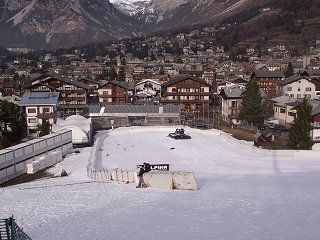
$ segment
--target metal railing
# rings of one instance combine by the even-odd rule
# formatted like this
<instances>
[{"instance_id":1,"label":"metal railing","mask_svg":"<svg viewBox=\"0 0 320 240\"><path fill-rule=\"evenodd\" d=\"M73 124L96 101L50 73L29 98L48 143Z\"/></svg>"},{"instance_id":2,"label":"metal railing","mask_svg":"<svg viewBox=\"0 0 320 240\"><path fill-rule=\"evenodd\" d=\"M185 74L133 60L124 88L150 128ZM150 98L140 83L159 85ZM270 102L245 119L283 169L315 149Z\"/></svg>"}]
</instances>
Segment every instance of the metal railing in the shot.
<instances>
[{"instance_id":1,"label":"metal railing","mask_svg":"<svg viewBox=\"0 0 320 240\"><path fill-rule=\"evenodd\" d=\"M13 216L7 219L0 219L0 240L32 240L27 234L23 232L23 229L19 227L16 223L14 217L13 219Z\"/></svg>"}]
</instances>

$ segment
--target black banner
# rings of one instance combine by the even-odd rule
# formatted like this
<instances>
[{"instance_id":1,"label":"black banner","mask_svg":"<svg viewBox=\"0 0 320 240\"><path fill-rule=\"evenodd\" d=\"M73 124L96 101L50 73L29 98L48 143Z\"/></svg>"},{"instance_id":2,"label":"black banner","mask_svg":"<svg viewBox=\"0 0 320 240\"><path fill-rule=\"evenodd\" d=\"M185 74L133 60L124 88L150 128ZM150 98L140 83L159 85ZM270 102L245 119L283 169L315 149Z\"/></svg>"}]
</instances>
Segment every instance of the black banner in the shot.
<instances>
[{"instance_id":1,"label":"black banner","mask_svg":"<svg viewBox=\"0 0 320 240\"><path fill-rule=\"evenodd\" d=\"M168 171L169 171L169 164L150 164L150 169L153 170ZM137 165L138 170L139 169L144 167L144 165Z\"/></svg>"}]
</instances>

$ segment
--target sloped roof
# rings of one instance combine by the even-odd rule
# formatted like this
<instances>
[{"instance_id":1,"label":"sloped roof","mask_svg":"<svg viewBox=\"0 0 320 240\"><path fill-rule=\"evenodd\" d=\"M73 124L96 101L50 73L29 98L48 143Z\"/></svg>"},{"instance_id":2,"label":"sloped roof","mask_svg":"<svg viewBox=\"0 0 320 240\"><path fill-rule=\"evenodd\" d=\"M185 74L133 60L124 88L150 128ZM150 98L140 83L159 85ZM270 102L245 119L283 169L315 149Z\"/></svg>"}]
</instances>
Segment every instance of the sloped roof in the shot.
<instances>
[{"instance_id":1,"label":"sloped roof","mask_svg":"<svg viewBox=\"0 0 320 240\"><path fill-rule=\"evenodd\" d=\"M174 77L169 80L168 82L164 83L163 87L164 86L169 86L180 81L187 80L185 79L190 79L198 82L209 86L209 84L203 79L196 77L195 77L188 75L178 75Z\"/></svg>"},{"instance_id":2,"label":"sloped roof","mask_svg":"<svg viewBox=\"0 0 320 240\"><path fill-rule=\"evenodd\" d=\"M255 74L257 78L284 78L285 76L283 72L281 71L254 71L253 75L254 74Z\"/></svg>"},{"instance_id":3,"label":"sloped roof","mask_svg":"<svg viewBox=\"0 0 320 240\"><path fill-rule=\"evenodd\" d=\"M245 89L240 88L236 87L226 87L221 90L221 94L224 94L228 99L235 98L241 98L241 95Z\"/></svg>"},{"instance_id":4,"label":"sloped roof","mask_svg":"<svg viewBox=\"0 0 320 240\"><path fill-rule=\"evenodd\" d=\"M287 104L292 102L296 102L297 100L298 99L287 96L283 95L283 96L276 97L271 99L273 102L281 104Z\"/></svg>"},{"instance_id":5,"label":"sloped roof","mask_svg":"<svg viewBox=\"0 0 320 240\"><path fill-rule=\"evenodd\" d=\"M311 81L307 78L302 76L293 75L293 76L288 77L281 81L279 81L280 86L281 85L284 85L292 83L297 81L301 79L305 79L309 81Z\"/></svg>"},{"instance_id":6,"label":"sloped roof","mask_svg":"<svg viewBox=\"0 0 320 240\"><path fill-rule=\"evenodd\" d=\"M22 97L20 102L19 105L21 106L40 105L56 105L58 104L58 100L60 93L58 92L26 92Z\"/></svg>"},{"instance_id":7,"label":"sloped roof","mask_svg":"<svg viewBox=\"0 0 320 240\"><path fill-rule=\"evenodd\" d=\"M320 114L320 104L314 109L313 110L311 114L311 116L314 116Z\"/></svg>"},{"instance_id":8,"label":"sloped roof","mask_svg":"<svg viewBox=\"0 0 320 240\"><path fill-rule=\"evenodd\" d=\"M320 76L320 70L314 69L308 69L301 73L301 76L308 76L312 77L316 76Z\"/></svg>"},{"instance_id":9,"label":"sloped roof","mask_svg":"<svg viewBox=\"0 0 320 240\"><path fill-rule=\"evenodd\" d=\"M80 82L77 80L72 79L65 76L61 76L51 72L42 75L37 78L31 80L26 87L29 88L33 85L32 83L37 81L38 79L39 81L52 78L67 83L71 85L74 85L81 88L88 90L92 89L90 88L92 87L87 84L82 82Z\"/></svg>"},{"instance_id":10,"label":"sloped roof","mask_svg":"<svg viewBox=\"0 0 320 240\"><path fill-rule=\"evenodd\" d=\"M93 105L89 106L89 112L92 113L100 113L101 110L104 110L103 113L113 113L111 114L118 113L159 113L159 110L161 106L163 109L162 113L179 113L180 111L179 106L171 104L167 104L169 105L158 106L160 105L109 105L104 107L104 109L98 105Z\"/></svg>"},{"instance_id":11,"label":"sloped roof","mask_svg":"<svg viewBox=\"0 0 320 240\"><path fill-rule=\"evenodd\" d=\"M129 86L126 82L114 81L108 81L108 82L104 84L101 86L100 85L100 89L109 84L110 84L110 83L118 86L125 89L128 89L128 85Z\"/></svg>"}]
</instances>

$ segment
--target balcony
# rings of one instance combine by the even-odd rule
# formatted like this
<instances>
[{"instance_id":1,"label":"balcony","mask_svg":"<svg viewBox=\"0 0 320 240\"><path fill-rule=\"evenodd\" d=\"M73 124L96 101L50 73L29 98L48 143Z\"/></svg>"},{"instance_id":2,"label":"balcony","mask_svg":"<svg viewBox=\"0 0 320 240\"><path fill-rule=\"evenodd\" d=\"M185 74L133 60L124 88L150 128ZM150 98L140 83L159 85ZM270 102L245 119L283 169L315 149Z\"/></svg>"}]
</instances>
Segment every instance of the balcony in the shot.
<instances>
[{"instance_id":1,"label":"balcony","mask_svg":"<svg viewBox=\"0 0 320 240\"><path fill-rule=\"evenodd\" d=\"M68 90L60 89L62 90L58 90L60 91L62 95L65 94L85 94L85 90L82 89L78 90Z\"/></svg>"},{"instance_id":2,"label":"balcony","mask_svg":"<svg viewBox=\"0 0 320 240\"><path fill-rule=\"evenodd\" d=\"M179 99L173 100L161 99L160 102L162 103L171 104L169 103L176 104L182 104L186 103L191 104L189 103L198 104L208 104L212 101L210 100L177 100Z\"/></svg>"},{"instance_id":3,"label":"balcony","mask_svg":"<svg viewBox=\"0 0 320 240\"><path fill-rule=\"evenodd\" d=\"M209 92L168 92L164 94L167 96L210 96L213 94Z\"/></svg>"},{"instance_id":4,"label":"balcony","mask_svg":"<svg viewBox=\"0 0 320 240\"><path fill-rule=\"evenodd\" d=\"M310 124L313 126L311 127L316 128L320 128L320 122L314 122Z\"/></svg>"},{"instance_id":5,"label":"balcony","mask_svg":"<svg viewBox=\"0 0 320 240\"><path fill-rule=\"evenodd\" d=\"M45 113L39 113L37 114L37 118L44 119L55 118L57 114L56 112L50 112L52 113L47 112Z\"/></svg>"},{"instance_id":6,"label":"balcony","mask_svg":"<svg viewBox=\"0 0 320 240\"><path fill-rule=\"evenodd\" d=\"M85 97L65 97L61 99L64 101L69 101L67 102L78 101L85 101Z\"/></svg>"}]
</instances>

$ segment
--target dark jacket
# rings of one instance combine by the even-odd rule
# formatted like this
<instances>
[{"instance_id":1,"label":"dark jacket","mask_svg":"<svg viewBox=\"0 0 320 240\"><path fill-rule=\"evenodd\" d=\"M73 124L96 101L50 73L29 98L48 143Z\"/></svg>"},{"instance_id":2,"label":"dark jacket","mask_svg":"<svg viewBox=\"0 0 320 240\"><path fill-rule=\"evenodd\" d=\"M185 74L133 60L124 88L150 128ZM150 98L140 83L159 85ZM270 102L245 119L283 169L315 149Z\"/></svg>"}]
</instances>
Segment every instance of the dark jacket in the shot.
<instances>
[{"instance_id":1,"label":"dark jacket","mask_svg":"<svg viewBox=\"0 0 320 240\"><path fill-rule=\"evenodd\" d=\"M142 168L141 166L139 173L138 174L139 177L143 176L144 173L147 172L151 171L151 167L149 163L144 163Z\"/></svg>"}]
</instances>

